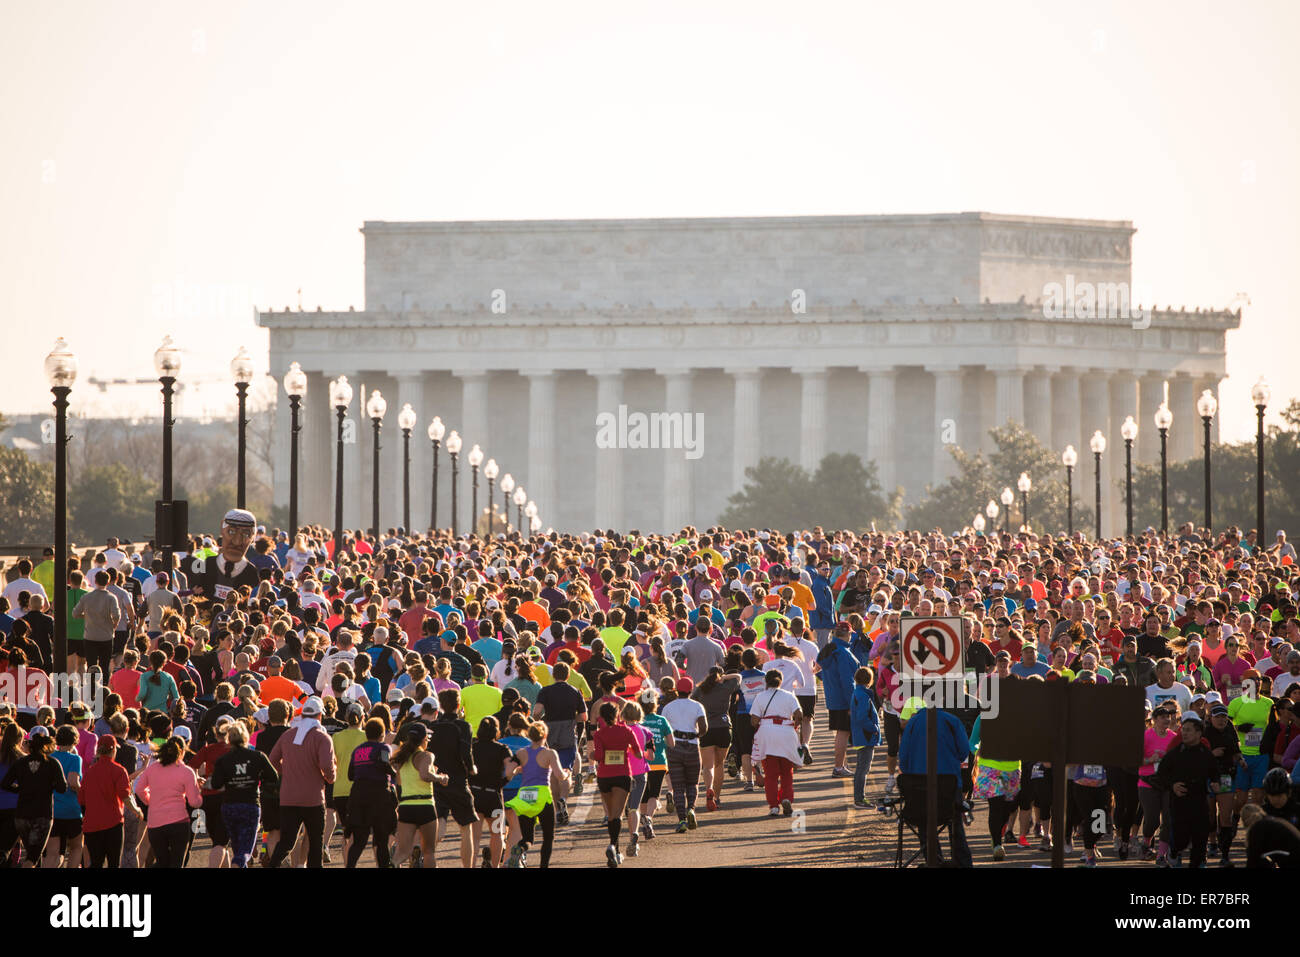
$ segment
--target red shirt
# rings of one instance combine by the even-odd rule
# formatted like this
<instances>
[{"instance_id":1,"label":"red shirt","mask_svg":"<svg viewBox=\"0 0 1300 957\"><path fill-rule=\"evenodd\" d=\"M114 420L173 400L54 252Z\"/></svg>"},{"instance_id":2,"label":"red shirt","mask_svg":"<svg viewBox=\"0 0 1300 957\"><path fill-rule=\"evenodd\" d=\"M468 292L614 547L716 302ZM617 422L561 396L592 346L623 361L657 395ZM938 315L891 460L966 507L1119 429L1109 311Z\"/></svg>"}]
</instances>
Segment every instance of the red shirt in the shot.
<instances>
[{"instance_id":1,"label":"red shirt","mask_svg":"<svg viewBox=\"0 0 1300 957\"><path fill-rule=\"evenodd\" d=\"M615 724L598 729L593 736L594 753L597 764L597 776L601 778L631 776L629 760L629 753L639 758L644 758L644 752L637 738L627 726L622 724Z\"/></svg>"},{"instance_id":2,"label":"red shirt","mask_svg":"<svg viewBox=\"0 0 1300 957\"><path fill-rule=\"evenodd\" d=\"M415 606L402 614L398 620L399 626L407 637L407 646L412 647L421 639L423 621L437 614L427 607L422 608Z\"/></svg>"},{"instance_id":3,"label":"red shirt","mask_svg":"<svg viewBox=\"0 0 1300 957\"><path fill-rule=\"evenodd\" d=\"M569 650L577 657L579 664L585 663L590 658L592 654L591 650L584 647L579 643L576 642L571 644L565 641L561 646L553 650L547 657L547 663L551 665L555 664L558 659L559 653L563 650Z\"/></svg>"},{"instance_id":4,"label":"red shirt","mask_svg":"<svg viewBox=\"0 0 1300 957\"><path fill-rule=\"evenodd\" d=\"M187 763L196 770L201 777L210 778L215 762L231 750L230 744L223 742L218 742L206 746L188 759ZM201 793L205 796L220 793L204 787Z\"/></svg>"},{"instance_id":5,"label":"red shirt","mask_svg":"<svg viewBox=\"0 0 1300 957\"><path fill-rule=\"evenodd\" d=\"M143 672L137 668L124 668L116 671L110 676L109 683L110 689L121 697L123 709L139 709L140 705L136 696L140 676Z\"/></svg>"},{"instance_id":6,"label":"red shirt","mask_svg":"<svg viewBox=\"0 0 1300 957\"><path fill-rule=\"evenodd\" d=\"M88 833L109 829L123 822L123 806L130 793L130 779L124 768L109 757L99 757L82 773L78 800L85 810L83 830Z\"/></svg>"},{"instance_id":7,"label":"red shirt","mask_svg":"<svg viewBox=\"0 0 1300 957\"><path fill-rule=\"evenodd\" d=\"M1110 631L1103 633L1099 631L1097 637L1103 657L1108 654L1117 661L1122 653L1122 644L1124 637L1122 630L1112 625Z\"/></svg>"}]
</instances>

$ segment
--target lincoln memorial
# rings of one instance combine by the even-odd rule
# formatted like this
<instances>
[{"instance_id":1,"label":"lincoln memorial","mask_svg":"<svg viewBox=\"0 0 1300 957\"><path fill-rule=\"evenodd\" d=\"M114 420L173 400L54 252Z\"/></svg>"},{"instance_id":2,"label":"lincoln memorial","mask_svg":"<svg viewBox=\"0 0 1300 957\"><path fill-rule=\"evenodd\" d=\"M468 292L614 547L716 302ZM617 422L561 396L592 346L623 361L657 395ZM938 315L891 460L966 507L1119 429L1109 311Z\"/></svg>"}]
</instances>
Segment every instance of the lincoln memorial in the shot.
<instances>
[{"instance_id":1,"label":"lincoln memorial","mask_svg":"<svg viewBox=\"0 0 1300 957\"><path fill-rule=\"evenodd\" d=\"M435 414L463 437L458 524L463 531L471 519L468 452L475 443L526 488L546 527L569 530L615 527L665 532L713 523L760 457L786 457L812 470L827 452L852 452L876 464L882 485L916 501L953 469L945 442L989 449L988 429L1012 419L1023 424L1058 453L1072 443L1081 454L1075 495L1091 502L1090 436L1100 428L1108 440L1103 533L1123 532L1121 423L1132 414L1140 425L1135 462L1158 461L1158 437L1151 418L1169 384L1171 458L1197 455L1201 425L1194 399L1225 375L1225 332L1240 325L1240 312L1129 302L1134 228L1130 222L967 214L756 218L365 223L365 303L341 312L263 311L257 321L270 330L270 368L277 378L296 360L309 376L302 416L300 521L332 524L336 417L329 404L329 380L345 373L354 388L344 465L345 527L370 525L372 432L363 401L377 388L388 402L381 438L382 526L401 525L402 447L396 414L408 402L419 417L412 436L412 524L424 529L429 523L433 448L425 430ZM598 419L689 412L697 448L620 448L598 441ZM289 445L276 445L275 504L288 503ZM439 525L450 525L450 470L446 449L440 453ZM280 398L276 435L288 435L288 401ZM480 474L479 509L488 487Z\"/></svg>"}]
</instances>

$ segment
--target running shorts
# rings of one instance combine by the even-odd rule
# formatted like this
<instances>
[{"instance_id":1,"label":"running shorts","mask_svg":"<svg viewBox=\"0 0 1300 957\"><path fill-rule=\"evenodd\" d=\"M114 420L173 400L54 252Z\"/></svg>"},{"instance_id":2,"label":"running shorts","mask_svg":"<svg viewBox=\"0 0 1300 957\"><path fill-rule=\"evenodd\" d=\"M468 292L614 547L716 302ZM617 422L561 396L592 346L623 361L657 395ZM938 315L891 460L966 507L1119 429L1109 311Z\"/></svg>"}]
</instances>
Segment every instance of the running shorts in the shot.
<instances>
[{"instance_id":1,"label":"running shorts","mask_svg":"<svg viewBox=\"0 0 1300 957\"><path fill-rule=\"evenodd\" d=\"M652 768L647 772L645 789L642 798L642 802L658 799L661 794L663 781L666 774L666 769L662 768L656 769Z\"/></svg>"},{"instance_id":2,"label":"running shorts","mask_svg":"<svg viewBox=\"0 0 1300 957\"><path fill-rule=\"evenodd\" d=\"M28 861L39 862L42 857L51 832L52 822L48 816L40 818L14 818L14 825Z\"/></svg>"},{"instance_id":3,"label":"running shorts","mask_svg":"<svg viewBox=\"0 0 1300 957\"><path fill-rule=\"evenodd\" d=\"M899 753L899 748L901 736L901 721L899 715L885 711L883 715L887 753L888 757L897 757Z\"/></svg>"},{"instance_id":4,"label":"running shorts","mask_svg":"<svg viewBox=\"0 0 1300 957\"><path fill-rule=\"evenodd\" d=\"M439 815L439 809L432 803L398 804L397 818L400 823L412 824L418 827L422 827L435 821Z\"/></svg>"},{"instance_id":5,"label":"running shorts","mask_svg":"<svg viewBox=\"0 0 1300 957\"><path fill-rule=\"evenodd\" d=\"M810 695L796 695L801 713L805 719L810 719L814 716L816 709L816 694Z\"/></svg>"},{"instance_id":6,"label":"running shorts","mask_svg":"<svg viewBox=\"0 0 1300 957\"><path fill-rule=\"evenodd\" d=\"M229 838L228 833L221 810L223 796L219 794L203 796L202 807L207 833L214 847L223 847L229 845Z\"/></svg>"},{"instance_id":7,"label":"running shorts","mask_svg":"<svg viewBox=\"0 0 1300 957\"><path fill-rule=\"evenodd\" d=\"M504 809L504 800L501 790L489 788L471 786L474 808L477 814L488 819L492 819L496 813Z\"/></svg>"},{"instance_id":8,"label":"running shorts","mask_svg":"<svg viewBox=\"0 0 1300 957\"><path fill-rule=\"evenodd\" d=\"M1239 767L1236 776L1235 787L1237 791L1244 791L1252 789L1262 788L1264 779L1269 767L1270 756L1266 754L1259 755L1242 755L1245 762L1245 767Z\"/></svg>"},{"instance_id":9,"label":"running shorts","mask_svg":"<svg viewBox=\"0 0 1300 957\"><path fill-rule=\"evenodd\" d=\"M848 709L828 709L828 726L831 731L835 731L852 732L851 723Z\"/></svg>"},{"instance_id":10,"label":"running shorts","mask_svg":"<svg viewBox=\"0 0 1300 957\"><path fill-rule=\"evenodd\" d=\"M727 749L731 746L732 736L730 727L725 725L710 727L699 740L700 747L711 747Z\"/></svg>"},{"instance_id":11,"label":"running shorts","mask_svg":"<svg viewBox=\"0 0 1300 957\"><path fill-rule=\"evenodd\" d=\"M617 788L630 792L632 787L631 778L626 775L614 777L598 777L597 782L600 793L609 793Z\"/></svg>"},{"instance_id":12,"label":"running shorts","mask_svg":"<svg viewBox=\"0 0 1300 957\"><path fill-rule=\"evenodd\" d=\"M752 725L751 714L739 714L733 727L733 737L736 753L741 757L751 755L755 736L755 730Z\"/></svg>"},{"instance_id":13,"label":"running shorts","mask_svg":"<svg viewBox=\"0 0 1300 957\"><path fill-rule=\"evenodd\" d=\"M562 767L566 770L570 770L574 765L577 755L577 748L571 748L555 749L560 761Z\"/></svg>"},{"instance_id":14,"label":"running shorts","mask_svg":"<svg viewBox=\"0 0 1300 957\"><path fill-rule=\"evenodd\" d=\"M434 795L438 818L445 820L450 816L460 827L468 826L477 820L472 794L467 783L445 787L434 784Z\"/></svg>"},{"instance_id":15,"label":"running shorts","mask_svg":"<svg viewBox=\"0 0 1300 957\"><path fill-rule=\"evenodd\" d=\"M75 838L83 833L83 822L81 818L69 819L56 819L52 821L51 839L57 837L60 843L60 854L66 852L67 842Z\"/></svg>"},{"instance_id":16,"label":"running shorts","mask_svg":"<svg viewBox=\"0 0 1300 957\"><path fill-rule=\"evenodd\" d=\"M627 807L630 809L637 809L642 803L647 786L648 771L632 776Z\"/></svg>"}]
</instances>

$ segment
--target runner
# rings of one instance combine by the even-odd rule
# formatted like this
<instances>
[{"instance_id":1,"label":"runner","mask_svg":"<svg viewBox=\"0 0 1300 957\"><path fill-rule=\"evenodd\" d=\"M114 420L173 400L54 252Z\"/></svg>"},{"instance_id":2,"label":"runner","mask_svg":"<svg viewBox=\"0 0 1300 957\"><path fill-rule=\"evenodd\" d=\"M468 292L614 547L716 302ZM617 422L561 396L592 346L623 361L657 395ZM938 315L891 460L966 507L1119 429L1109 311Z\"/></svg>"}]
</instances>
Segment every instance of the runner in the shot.
<instances>
[{"instance_id":1,"label":"runner","mask_svg":"<svg viewBox=\"0 0 1300 957\"><path fill-rule=\"evenodd\" d=\"M610 842L605 854L609 867L618 867L624 859L619 846L622 819L632 787L630 761L632 757L645 758L640 738L624 723L622 714L616 705L606 702L600 706L599 716L604 724L592 735L593 759L597 769L597 783L605 811Z\"/></svg>"},{"instance_id":2,"label":"runner","mask_svg":"<svg viewBox=\"0 0 1300 957\"><path fill-rule=\"evenodd\" d=\"M691 697L702 705L705 711L707 728L700 740L700 748L703 785L706 792L706 809L712 812L721 808L720 796L727 754L732 744L731 722L729 713L733 697L737 694L741 680L739 674L723 674L723 668L711 667L704 679L693 691Z\"/></svg>"},{"instance_id":3,"label":"runner","mask_svg":"<svg viewBox=\"0 0 1300 957\"><path fill-rule=\"evenodd\" d=\"M250 747L248 726L243 720L231 721L224 734L229 749L215 761L209 781L212 790L221 794L220 815L229 840L231 853L230 866L237 869L247 868L255 850L260 830L260 789L264 790L278 781L278 777L266 754Z\"/></svg>"},{"instance_id":4,"label":"runner","mask_svg":"<svg viewBox=\"0 0 1300 957\"><path fill-rule=\"evenodd\" d=\"M391 769L387 767L388 748L369 736L374 726L368 721L366 753L353 755L354 768L365 762L376 768L387 777L395 770L400 792L400 800L397 806L397 822L395 866L400 867L410 858L418 835L424 866L437 867L435 854L438 826L438 810L435 804L435 784L446 788L452 779L435 767L434 756L426 749L430 730L422 723L414 720L402 729L400 746L392 756ZM389 833L383 830L386 811L372 810L372 826L375 830L376 853L381 867L388 866L386 847ZM351 853L358 859L365 842L365 834L358 831ZM376 808L383 808L384 795L376 796ZM387 792L387 779L383 788Z\"/></svg>"},{"instance_id":5,"label":"runner","mask_svg":"<svg viewBox=\"0 0 1300 957\"><path fill-rule=\"evenodd\" d=\"M663 683L673 691L661 708L661 715L669 724L674 745L666 751L668 776L672 791L672 803L679 820L677 834L697 828L697 820L695 811L701 762L699 742L707 731L707 716L703 705L689 697L693 689L691 679L685 675L675 680L664 678Z\"/></svg>"},{"instance_id":6,"label":"runner","mask_svg":"<svg viewBox=\"0 0 1300 957\"><path fill-rule=\"evenodd\" d=\"M795 765L801 763L799 727L802 720L797 698L791 693L782 689L782 674L774 669L765 674L765 690L756 697L751 712L751 723L755 729L754 758L763 764L769 816L792 815L794 799L793 776Z\"/></svg>"},{"instance_id":7,"label":"runner","mask_svg":"<svg viewBox=\"0 0 1300 957\"><path fill-rule=\"evenodd\" d=\"M569 773L562 768L556 751L546 745L548 730L545 722L531 722L527 727L528 746L517 750L513 758L521 768L517 775L519 786L516 794L505 805L515 812L510 838L511 848L508 868L524 867L526 854L533 844L536 824L541 823L543 838L540 865L544 869L549 867L554 842L555 818L552 785L564 780ZM610 818L618 824L618 815Z\"/></svg>"},{"instance_id":8,"label":"runner","mask_svg":"<svg viewBox=\"0 0 1300 957\"><path fill-rule=\"evenodd\" d=\"M187 752L184 739L174 735L165 740L159 748L156 761L148 765L135 781L134 790L148 808L148 841L157 868L182 868L191 840L190 808L201 808L202 799L196 774L184 761Z\"/></svg>"},{"instance_id":9,"label":"runner","mask_svg":"<svg viewBox=\"0 0 1300 957\"><path fill-rule=\"evenodd\" d=\"M125 816L131 816L138 820L141 814L131 799L130 779L125 769L114 760L119 746L117 740L112 734L104 734L98 740L95 760L84 772L78 798L85 812L83 824L88 867L118 869L122 857L124 822ZM0 840L0 852L5 850L5 844Z\"/></svg>"}]
</instances>

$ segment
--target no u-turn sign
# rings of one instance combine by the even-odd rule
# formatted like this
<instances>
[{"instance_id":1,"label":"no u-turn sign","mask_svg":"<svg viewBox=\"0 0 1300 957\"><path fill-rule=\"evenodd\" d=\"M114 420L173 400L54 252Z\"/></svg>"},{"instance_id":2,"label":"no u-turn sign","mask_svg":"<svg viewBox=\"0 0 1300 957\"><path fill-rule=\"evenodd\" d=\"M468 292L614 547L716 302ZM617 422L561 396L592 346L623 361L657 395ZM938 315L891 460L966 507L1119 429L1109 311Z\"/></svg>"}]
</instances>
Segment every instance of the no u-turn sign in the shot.
<instances>
[{"instance_id":1,"label":"no u-turn sign","mask_svg":"<svg viewBox=\"0 0 1300 957\"><path fill-rule=\"evenodd\" d=\"M924 679L962 674L962 618L938 618L906 619L902 621L901 638L902 678Z\"/></svg>"}]
</instances>

